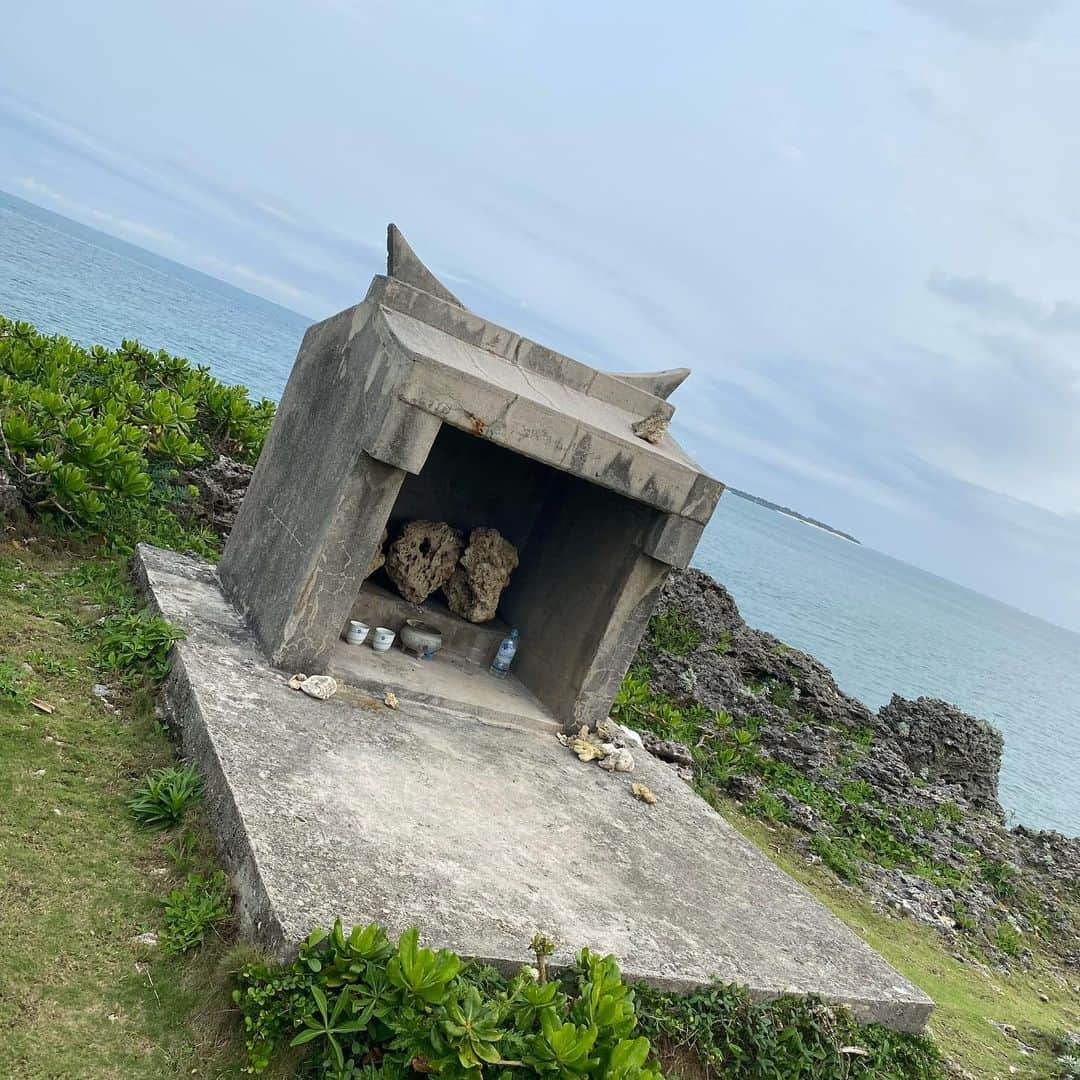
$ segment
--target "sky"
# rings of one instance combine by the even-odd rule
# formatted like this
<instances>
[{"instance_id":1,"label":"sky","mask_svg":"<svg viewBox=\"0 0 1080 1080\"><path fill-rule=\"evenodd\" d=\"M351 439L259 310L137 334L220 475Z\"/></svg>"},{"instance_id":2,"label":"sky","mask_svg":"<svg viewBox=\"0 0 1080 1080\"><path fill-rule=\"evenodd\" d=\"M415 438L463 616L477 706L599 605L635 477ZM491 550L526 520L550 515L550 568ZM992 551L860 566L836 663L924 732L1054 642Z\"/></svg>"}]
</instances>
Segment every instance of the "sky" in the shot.
<instances>
[{"instance_id":1,"label":"sky","mask_svg":"<svg viewBox=\"0 0 1080 1080\"><path fill-rule=\"evenodd\" d=\"M358 301L384 262L384 225L395 220L423 259L472 309L606 370L694 369L676 396L675 434L716 478L850 531L871 546L1073 629L1080 629L1080 248L1080 5L1049 0L738 0L657 4L543 0L297 0L71 3L43 0L7 12L0 48L0 188L319 319Z\"/></svg>"}]
</instances>

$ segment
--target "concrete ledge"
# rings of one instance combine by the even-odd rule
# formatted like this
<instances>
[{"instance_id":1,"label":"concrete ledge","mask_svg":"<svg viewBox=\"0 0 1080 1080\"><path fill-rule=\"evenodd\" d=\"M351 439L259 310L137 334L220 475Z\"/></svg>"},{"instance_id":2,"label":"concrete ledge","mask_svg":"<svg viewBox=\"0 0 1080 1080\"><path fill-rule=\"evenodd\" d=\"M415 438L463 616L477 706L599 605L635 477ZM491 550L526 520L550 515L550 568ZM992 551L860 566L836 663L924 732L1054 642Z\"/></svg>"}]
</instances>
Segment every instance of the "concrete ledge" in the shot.
<instances>
[{"instance_id":1,"label":"concrete ledge","mask_svg":"<svg viewBox=\"0 0 1080 1080\"><path fill-rule=\"evenodd\" d=\"M742 838L663 765L639 752L633 779L647 783L660 799L652 808L631 797L630 778L577 762L551 735L491 725L466 715L405 706L396 711L361 707L342 694L320 703L288 689L282 673L271 670L206 564L141 545L135 563L142 586L162 614L188 634L174 649L174 666L165 690L167 711L185 755L199 763L207 778L207 803L226 865L234 877L244 931L285 957L315 925L381 920L393 934L417 924L428 942L510 968L527 961L530 936L541 929L559 941L555 962L567 963L581 944L616 955L628 977L685 991L717 978L744 984L760 998L784 992L813 993L850 1006L858 1018L913 1032L925 1026L933 1004L799 886Z\"/></svg>"}]
</instances>

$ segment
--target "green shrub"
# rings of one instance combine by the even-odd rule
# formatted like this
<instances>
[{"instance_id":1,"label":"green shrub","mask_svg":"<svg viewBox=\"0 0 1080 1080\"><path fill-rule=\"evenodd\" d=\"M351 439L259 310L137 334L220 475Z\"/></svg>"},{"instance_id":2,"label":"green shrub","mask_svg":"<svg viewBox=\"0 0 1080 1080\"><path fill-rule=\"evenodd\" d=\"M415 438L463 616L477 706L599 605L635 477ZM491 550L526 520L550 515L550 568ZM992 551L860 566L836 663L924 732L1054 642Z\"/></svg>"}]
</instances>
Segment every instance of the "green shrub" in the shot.
<instances>
[{"instance_id":1,"label":"green shrub","mask_svg":"<svg viewBox=\"0 0 1080 1080\"><path fill-rule=\"evenodd\" d=\"M220 451L245 462L256 460L273 415L273 404L265 400L253 405L242 387L227 387L211 376L207 369L129 341L112 351L100 346L84 349L65 338L41 335L29 324L0 318L0 466L8 473L26 504L36 513L79 534L104 534L111 546L124 551L140 539L210 554L217 543L205 529L189 529L173 510L192 496L176 484L180 470L203 463Z\"/></svg>"},{"instance_id":2,"label":"green shrub","mask_svg":"<svg viewBox=\"0 0 1080 1080\"><path fill-rule=\"evenodd\" d=\"M229 917L231 906L225 874L220 870L208 877L197 874L189 874L183 886L172 891L164 902L164 917L159 939L160 948L167 954L184 953L202 944L211 929Z\"/></svg>"},{"instance_id":3,"label":"green shrub","mask_svg":"<svg viewBox=\"0 0 1080 1080\"><path fill-rule=\"evenodd\" d=\"M991 941L994 946L1007 955L1013 957L1019 956L1024 948L1024 940L1023 935L1007 922L1001 922L991 936Z\"/></svg>"},{"instance_id":4,"label":"green shrub","mask_svg":"<svg viewBox=\"0 0 1080 1080\"><path fill-rule=\"evenodd\" d=\"M96 630L97 643L95 655L98 663L103 669L145 673L156 679L164 678L169 672L169 651L173 643L184 638L184 633L159 616L138 613L112 616L105 619Z\"/></svg>"},{"instance_id":5,"label":"green shrub","mask_svg":"<svg viewBox=\"0 0 1080 1080\"><path fill-rule=\"evenodd\" d=\"M652 615L648 627L648 637L656 647L677 656L685 656L691 654L701 643L701 633L687 616L675 609Z\"/></svg>"},{"instance_id":6,"label":"green shrub","mask_svg":"<svg viewBox=\"0 0 1080 1080\"><path fill-rule=\"evenodd\" d=\"M769 687L768 696L771 703L781 709L790 710L797 701L796 690L794 686L788 683L776 682Z\"/></svg>"},{"instance_id":7,"label":"green shrub","mask_svg":"<svg viewBox=\"0 0 1080 1080\"><path fill-rule=\"evenodd\" d=\"M858 780L843 783L839 789L839 795L845 802L857 805L871 801L874 796L874 790L870 784L864 780Z\"/></svg>"},{"instance_id":8,"label":"green shrub","mask_svg":"<svg viewBox=\"0 0 1080 1080\"><path fill-rule=\"evenodd\" d=\"M261 1073L289 1047L310 1047L313 1053L305 1066L318 1076L397 1080L428 1073L451 1080L477 1080L483 1073L504 1080L660 1080L657 1053L681 1066L689 1056L692 1075L728 1080L842 1080L874 1077L883 1080L942 1080L939 1054L927 1038L858 1024L846 1010L812 998L785 996L767 1003L754 1002L743 989L718 984L686 996L623 983L616 960L581 950L576 965L552 981L527 968L508 980L491 969L465 964L452 952L421 948L415 928L402 935L396 947L376 924L346 932L339 920L331 932L316 930L301 947L295 962L278 968L251 964L241 970L233 997L243 1017L250 1072Z\"/></svg>"},{"instance_id":9,"label":"green shrub","mask_svg":"<svg viewBox=\"0 0 1080 1080\"><path fill-rule=\"evenodd\" d=\"M159 769L143 778L142 782L128 800L128 806L136 821L149 828L164 829L174 826L182 820L187 809L201 798L202 788L202 779L196 767L189 763Z\"/></svg>"},{"instance_id":10,"label":"green shrub","mask_svg":"<svg viewBox=\"0 0 1080 1080\"><path fill-rule=\"evenodd\" d=\"M769 1002L754 1002L742 988L718 984L684 996L638 987L638 1029L666 1056L691 1059L690 1074L726 1080L842 1080L861 1077L877 1080L939 1080L943 1075L940 1057L929 1038L900 1034L876 1025L860 1026L845 1009L830 1007L819 999L784 996Z\"/></svg>"},{"instance_id":11,"label":"green shrub","mask_svg":"<svg viewBox=\"0 0 1080 1080\"><path fill-rule=\"evenodd\" d=\"M326 1077L357 1076L395 1080L421 1072L457 1080L479 1077L486 1066L501 1079L543 1077L547 1080L661 1080L658 1068L650 1062L650 1042L636 1033L635 992L623 982L616 960L581 950L575 967L557 981L545 981L527 968L509 981L492 970L465 965L454 952L421 948L416 929L405 932L395 947L376 924L346 933L339 920L331 932L315 931L301 947L296 961L284 967L248 966L241 971L234 1000L243 1013L250 1072L262 1072L286 1046L313 1046L317 1073Z\"/></svg>"},{"instance_id":12,"label":"green shrub","mask_svg":"<svg viewBox=\"0 0 1080 1080\"><path fill-rule=\"evenodd\" d=\"M1067 1053L1059 1056L1056 1060L1056 1064L1060 1071L1061 1080L1080 1080L1080 1054L1072 1053Z\"/></svg>"},{"instance_id":13,"label":"green shrub","mask_svg":"<svg viewBox=\"0 0 1080 1080\"><path fill-rule=\"evenodd\" d=\"M776 796L766 789L761 791L756 798L747 804L746 808L748 813L773 821L782 822L787 820L788 814L784 805Z\"/></svg>"},{"instance_id":14,"label":"green shrub","mask_svg":"<svg viewBox=\"0 0 1080 1080\"><path fill-rule=\"evenodd\" d=\"M937 825L938 817L937 811L933 808L915 808L907 811L900 816L906 825L912 826L921 831L930 831Z\"/></svg>"},{"instance_id":15,"label":"green shrub","mask_svg":"<svg viewBox=\"0 0 1080 1080\"><path fill-rule=\"evenodd\" d=\"M1016 897L1018 891L1016 870L1011 864L1000 860L986 860L982 865L981 869L982 877L991 887L996 897L1002 901L1007 901Z\"/></svg>"},{"instance_id":16,"label":"green shrub","mask_svg":"<svg viewBox=\"0 0 1080 1080\"><path fill-rule=\"evenodd\" d=\"M977 928L977 921L965 904L959 900L955 900L953 906L953 917L958 928L967 933L973 933Z\"/></svg>"}]
</instances>

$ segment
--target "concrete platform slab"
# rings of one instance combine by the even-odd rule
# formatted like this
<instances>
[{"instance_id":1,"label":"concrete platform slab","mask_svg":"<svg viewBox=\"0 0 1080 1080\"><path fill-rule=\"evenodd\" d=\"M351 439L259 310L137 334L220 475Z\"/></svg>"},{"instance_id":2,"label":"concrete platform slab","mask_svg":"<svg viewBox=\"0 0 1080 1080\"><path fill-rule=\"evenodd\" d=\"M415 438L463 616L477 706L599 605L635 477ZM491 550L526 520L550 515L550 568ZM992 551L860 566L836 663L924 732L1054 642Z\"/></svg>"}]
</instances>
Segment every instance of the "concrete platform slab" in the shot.
<instances>
[{"instance_id":1,"label":"concrete platform slab","mask_svg":"<svg viewBox=\"0 0 1080 1080\"><path fill-rule=\"evenodd\" d=\"M391 712L347 691L324 703L287 689L285 675L270 668L221 590L211 567L175 554L141 546L135 560L144 588L165 617L188 633L176 647L165 699L184 751L207 775L207 804L238 893L238 908L245 931L284 957L315 925L381 920L393 934L417 924L428 942L507 967L527 961L530 936L540 929L559 941L555 962L569 962L580 945L615 954L629 977L684 990L717 978L744 984L757 996L810 992L850 1006L859 1018L910 1031L923 1028L933 1003L737 833L661 763L640 754L632 778L580 763L550 734L487 723L463 712L407 705ZM631 778L646 782L660 798L652 808L630 796Z\"/></svg>"}]
</instances>

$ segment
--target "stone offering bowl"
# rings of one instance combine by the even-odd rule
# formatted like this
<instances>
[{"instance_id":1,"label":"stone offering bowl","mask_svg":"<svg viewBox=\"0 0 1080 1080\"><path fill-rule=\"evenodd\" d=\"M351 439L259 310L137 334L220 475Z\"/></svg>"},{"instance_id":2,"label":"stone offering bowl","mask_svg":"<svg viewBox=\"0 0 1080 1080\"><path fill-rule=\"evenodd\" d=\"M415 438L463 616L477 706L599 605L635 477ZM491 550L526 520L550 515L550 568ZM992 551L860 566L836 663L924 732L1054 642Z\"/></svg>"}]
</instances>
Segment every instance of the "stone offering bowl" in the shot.
<instances>
[{"instance_id":1,"label":"stone offering bowl","mask_svg":"<svg viewBox=\"0 0 1080 1080\"><path fill-rule=\"evenodd\" d=\"M419 657L430 659L443 647L442 635L438 629L415 619L409 619L401 629L400 636L402 647L406 650L414 653Z\"/></svg>"}]
</instances>

